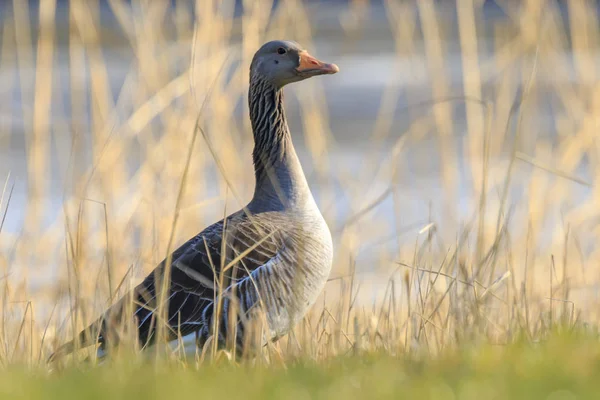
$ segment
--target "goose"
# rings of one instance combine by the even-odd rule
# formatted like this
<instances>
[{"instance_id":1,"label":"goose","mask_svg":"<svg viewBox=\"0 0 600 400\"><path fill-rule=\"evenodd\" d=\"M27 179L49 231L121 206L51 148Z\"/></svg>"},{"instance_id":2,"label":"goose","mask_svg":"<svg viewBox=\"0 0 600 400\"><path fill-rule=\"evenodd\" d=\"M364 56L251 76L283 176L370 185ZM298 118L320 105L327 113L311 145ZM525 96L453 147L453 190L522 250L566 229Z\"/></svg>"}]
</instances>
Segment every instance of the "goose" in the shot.
<instances>
[{"instance_id":1,"label":"goose","mask_svg":"<svg viewBox=\"0 0 600 400\"><path fill-rule=\"evenodd\" d=\"M290 331L306 314L324 288L332 266L333 248L330 231L315 202L293 144L284 109L283 86L316 76L336 73L340 70L335 64L325 63L312 56L296 42L278 40L265 43L254 55L250 68L248 103L254 142L252 155L255 177L254 195L245 207L208 227L177 249L136 287L107 310L96 321L80 332L77 338L61 346L50 356L49 361L73 352L76 348L96 345L98 357L106 357L108 348L119 344L119 332L115 327L130 321L142 350L157 344L158 309L164 310L162 321L167 341L172 343L184 341L187 351L200 349L211 337L223 345L232 336L238 350L243 349L245 328L260 315L266 326L261 343L276 340ZM160 278L168 273L163 293Z\"/></svg>"}]
</instances>

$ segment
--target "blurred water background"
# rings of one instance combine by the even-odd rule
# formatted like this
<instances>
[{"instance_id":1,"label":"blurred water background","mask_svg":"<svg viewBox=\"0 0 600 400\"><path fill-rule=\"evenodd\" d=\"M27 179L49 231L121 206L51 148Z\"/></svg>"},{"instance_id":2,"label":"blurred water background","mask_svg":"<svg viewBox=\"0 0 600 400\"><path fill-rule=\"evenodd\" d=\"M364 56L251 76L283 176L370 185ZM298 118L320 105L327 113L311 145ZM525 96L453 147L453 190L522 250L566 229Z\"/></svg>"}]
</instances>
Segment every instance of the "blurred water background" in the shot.
<instances>
[{"instance_id":1,"label":"blurred water background","mask_svg":"<svg viewBox=\"0 0 600 400\"><path fill-rule=\"evenodd\" d=\"M480 247L483 258L501 229L509 230L520 271L534 253L543 254L541 264L550 266L550 253L560 260L572 246L574 273L587 294L596 296L598 268L585 269L597 254L598 200L593 184L597 178L598 76L597 2L528 1L275 1L271 7L252 6L250 2L185 2L58 1L53 10L43 8L51 2L0 1L0 182L6 186L0 211L6 211L0 235L0 252L7 275L34 291L65 282L72 267L95 283L107 268L114 268L112 289L130 267L143 274L164 256L181 173L191 135L190 126L215 80L223 87L241 78L242 86L207 102L205 129L242 201L235 200L203 137L199 137L176 243L180 243L249 199L253 182L250 160L251 136L248 130L244 81L249 55L266 39L283 38L300 41L318 58L339 64L339 74L286 88L286 105L294 141L318 203L331 227L337 251L333 278L351 273L374 282L374 294L381 293L401 260L412 261L424 242L440 254L448 253L467 231L469 250ZM490 274L490 283L507 272L506 265ZM533 246L527 255L516 246L526 243ZM267 17L243 17L260 9ZM218 12L230 17L216 21Z\"/></svg>"}]
</instances>

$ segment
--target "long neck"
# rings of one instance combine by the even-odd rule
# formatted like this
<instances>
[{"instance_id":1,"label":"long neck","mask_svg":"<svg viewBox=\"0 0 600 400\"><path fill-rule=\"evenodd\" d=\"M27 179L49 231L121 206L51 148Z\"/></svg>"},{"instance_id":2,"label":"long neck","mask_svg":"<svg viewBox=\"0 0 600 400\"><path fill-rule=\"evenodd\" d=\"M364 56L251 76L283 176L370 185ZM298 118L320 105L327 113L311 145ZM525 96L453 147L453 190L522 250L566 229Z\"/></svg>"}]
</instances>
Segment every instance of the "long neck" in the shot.
<instances>
[{"instance_id":1,"label":"long neck","mask_svg":"<svg viewBox=\"0 0 600 400\"><path fill-rule=\"evenodd\" d=\"M255 171L256 184L253 203L276 209L280 209L292 207L305 200L310 194L301 166L293 146L284 110L282 89L275 87L267 81L256 76L251 76L249 95L249 110L255 144L253 152L253 159Z\"/></svg>"}]
</instances>

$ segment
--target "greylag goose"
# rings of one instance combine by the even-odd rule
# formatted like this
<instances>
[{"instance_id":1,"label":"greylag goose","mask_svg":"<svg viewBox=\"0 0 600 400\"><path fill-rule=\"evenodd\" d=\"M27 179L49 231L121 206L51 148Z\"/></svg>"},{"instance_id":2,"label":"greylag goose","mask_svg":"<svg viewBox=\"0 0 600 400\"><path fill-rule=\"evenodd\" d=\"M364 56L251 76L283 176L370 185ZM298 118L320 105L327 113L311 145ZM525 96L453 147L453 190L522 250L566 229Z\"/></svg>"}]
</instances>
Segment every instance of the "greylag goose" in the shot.
<instances>
[{"instance_id":1,"label":"greylag goose","mask_svg":"<svg viewBox=\"0 0 600 400\"><path fill-rule=\"evenodd\" d=\"M162 301L166 340L192 342L195 349L212 336L223 344L234 326L236 347L241 350L246 324L259 314L251 312L260 307L267 327L263 342L277 339L288 332L304 316L325 286L332 264L332 241L330 232L313 198L293 145L284 110L283 86L319 75L339 72L338 66L319 61L296 43L289 41L272 41L263 45L254 56L250 66L249 109L254 141L253 159L255 174L255 192L247 206L210 226L178 248L134 289L106 311L101 317L78 335L77 342L82 347L98 344L99 355L103 355L107 345L119 344L119 335L113 327L126 322L127 309L132 310L141 348L155 345L159 318L155 315ZM76 345L74 339L60 347L49 359L73 352ZM168 286L162 297L158 280L166 271L169 275ZM219 301L218 287L224 288ZM218 326L218 334L213 336L214 326ZM231 324L232 309L237 310ZM167 260L171 260L170 268L166 268Z\"/></svg>"}]
</instances>

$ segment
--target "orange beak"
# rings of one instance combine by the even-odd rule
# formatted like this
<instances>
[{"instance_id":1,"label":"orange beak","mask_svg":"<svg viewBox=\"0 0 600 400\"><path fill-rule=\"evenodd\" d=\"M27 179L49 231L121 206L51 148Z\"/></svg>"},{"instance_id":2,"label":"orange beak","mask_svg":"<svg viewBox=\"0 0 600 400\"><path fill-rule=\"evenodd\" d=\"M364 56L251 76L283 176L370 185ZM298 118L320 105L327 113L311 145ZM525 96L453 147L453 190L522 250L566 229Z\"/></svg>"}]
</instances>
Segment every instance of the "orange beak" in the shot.
<instances>
[{"instance_id":1,"label":"orange beak","mask_svg":"<svg viewBox=\"0 0 600 400\"><path fill-rule=\"evenodd\" d=\"M302 75L312 76L316 75L329 74L334 74L340 71L339 70L338 66L334 64L325 63L315 58L305 51L299 52L300 60L299 66L295 70Z\"/></svg>"}]
</instances>

